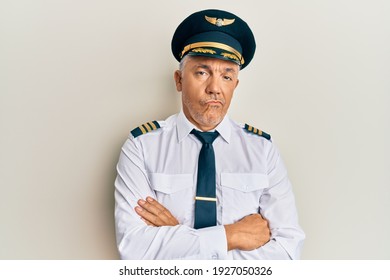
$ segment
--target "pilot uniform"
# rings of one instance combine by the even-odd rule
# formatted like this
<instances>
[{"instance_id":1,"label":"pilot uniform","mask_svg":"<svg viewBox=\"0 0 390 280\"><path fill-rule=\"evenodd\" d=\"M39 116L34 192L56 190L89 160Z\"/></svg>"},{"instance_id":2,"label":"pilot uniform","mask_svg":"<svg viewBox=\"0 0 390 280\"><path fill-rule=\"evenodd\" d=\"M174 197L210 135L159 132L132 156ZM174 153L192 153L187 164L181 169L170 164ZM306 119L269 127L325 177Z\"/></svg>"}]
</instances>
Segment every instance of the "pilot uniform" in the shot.
<instances>
[{"instance_id":1,"label":"pilot uniform","mask_svg":"<svg viewBox=\"0 0 390 280\"><path fill-rule=\"evenodd\" d=\"M117 168L117 177L115 183L115 212L117 245L122 259L295 259L299 258L305 235L299 225L294 197L285 166L275 145L268 134L247 124L241 125L233 121L226 115L223 120L215 129L219 134L212 145L215 153L216 203L216 225L194 230L194 214L198 167L198 159L202 144L191 131L196 128L181 111L163 121L151 121L133 129L122 148ZM227 12L215 10L206 10L191 15L177 29L172 42L173 53L179 61L187 54L213 56L234 61L244 68L253 56L254 48L253 36L246 24L236 16ZM251 251L232 250L228 251L224 225L231 224L252 213L259 213L268 220L271 233L270 241L259 248ZM144 199L148 196L152 197L167 208L178 221L180 225L155 227L146 225L134 210L139 199ZM215 35L225 24L229 33ZM243 39L238 37L237 33L247 33ZM191 26L197 21L202 22L197 26ZM183 31L192 29L183 35Z\"/></svg>"}]
</instances>

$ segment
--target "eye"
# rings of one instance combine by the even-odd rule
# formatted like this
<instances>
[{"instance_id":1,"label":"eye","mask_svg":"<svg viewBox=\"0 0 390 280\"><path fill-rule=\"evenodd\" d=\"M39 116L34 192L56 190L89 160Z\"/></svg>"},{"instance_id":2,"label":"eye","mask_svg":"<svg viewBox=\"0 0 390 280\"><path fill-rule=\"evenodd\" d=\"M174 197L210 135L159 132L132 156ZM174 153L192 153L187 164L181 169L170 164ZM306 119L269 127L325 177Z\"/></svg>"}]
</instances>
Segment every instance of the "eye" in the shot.
<instances>
[{"instance_id":1,"label":"eye","mask_svg":"<svg viewBox=\"0 0 390 280\"><path fill-rule=\"evenodd\" d=\"M231 76L229 76L225 75L224 77L223 75L224 80L232 81L233 80Z\"/></svg>"},{"instance_id":2,"label":"eye","mask_svg":"<svg viewBox=\"0 0 390 280\"><path fill-rule=\"evenodd\" d=\"M207 74L205 71L197 71L196 74L200 76L203 76Z\"/></svg>"}]
</instances>

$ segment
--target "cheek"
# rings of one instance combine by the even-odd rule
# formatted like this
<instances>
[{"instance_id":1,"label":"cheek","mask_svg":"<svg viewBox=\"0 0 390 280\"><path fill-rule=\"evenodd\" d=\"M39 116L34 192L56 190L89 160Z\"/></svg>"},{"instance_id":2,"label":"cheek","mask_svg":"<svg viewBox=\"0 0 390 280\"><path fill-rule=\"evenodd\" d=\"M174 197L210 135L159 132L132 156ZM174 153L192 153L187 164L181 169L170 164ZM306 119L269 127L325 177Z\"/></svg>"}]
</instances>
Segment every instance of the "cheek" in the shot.
<instances>
[{"instance_id":1,"label":"cheek","mask_svg":"<svg viewBox=\"0 0 390 280\"><path fill-rule=\"evenodd\" d=\"M182 94L183 102L185 99L186 103L192 104L194 106L199 106L200 101L202 98L201 94L199 94L200 91L195 88L195 90L192 86L191 88L183 86Z\"/></svg>"},{"instance_id":2,"label":"cheek","mask_svg":"<svg viewBox=\"0 0 390 280\"><path fill-rule=\"evenodd\" d=\"M229 89L225 95L224 97L225 99L225 107L229 107L230 104L233 97L233 92L234 94L233 90Z\"/></svg>"},{"instance_id":3,"label":"cheek","mask_svg":"<svg viewBox=\"0 0 390 280\"><path fill-rule=\"evenodd\" d=\"M183 106L187 108L190 111L199 110L199 100L192 94L187 91L183 91L182 94L182 100Z\"/></svg>"}]
</instances>

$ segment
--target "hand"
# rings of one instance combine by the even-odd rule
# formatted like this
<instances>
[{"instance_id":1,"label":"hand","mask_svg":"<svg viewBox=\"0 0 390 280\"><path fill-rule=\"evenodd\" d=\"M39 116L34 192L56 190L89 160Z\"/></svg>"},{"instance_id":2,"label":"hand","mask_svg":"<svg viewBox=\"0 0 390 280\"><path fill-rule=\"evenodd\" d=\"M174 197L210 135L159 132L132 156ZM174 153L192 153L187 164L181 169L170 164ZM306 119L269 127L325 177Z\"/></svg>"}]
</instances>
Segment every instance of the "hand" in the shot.
<instances>
[{"instance_id":1,"label":"hand","mask_svg":"<svg viewBox=\"0 0 390 280\"><path fill-rule=\"evenodd\" d=\"M243 218L239 221L233 224L225 225L225 229L227 238L228 246L228 250L237 249L247 251L256 249L262 246L267 243L270 239L270 232L267 220L263 219L263 217L259 214L253 214Z\"/></svg>"},{"instance_id":2,"label":"hand","mask_svg":"<svg viewBox=\"0 0 390 280\"><path fill-rule=\"evenodd\" d=\"M139 206L135 207L136 212L147 225L159 227L160 226L174 226L179 224L177 220L170 212L170 211L154 199L148 196L145 201L141 199L137 201Z\"/></svg>"}]
</instances>

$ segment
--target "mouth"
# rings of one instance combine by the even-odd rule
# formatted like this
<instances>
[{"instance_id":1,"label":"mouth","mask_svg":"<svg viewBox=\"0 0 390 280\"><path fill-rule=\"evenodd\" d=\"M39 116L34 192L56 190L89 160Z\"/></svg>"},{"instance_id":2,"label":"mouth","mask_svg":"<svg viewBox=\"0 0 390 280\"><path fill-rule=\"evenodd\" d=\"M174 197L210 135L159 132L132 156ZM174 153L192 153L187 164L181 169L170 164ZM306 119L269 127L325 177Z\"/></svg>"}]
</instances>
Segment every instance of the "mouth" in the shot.
<instances>
[{"instance_id":1,"label":"mouth","mask_svg":"<svg viewBox=\"0 0 390 280\"><path fill-rule=\"evenodd\" d=\"M222 104L224 103L220 100L210 100L206 101L206 104L212 106L224 105Z\"/></svg>"}]
</instances>

